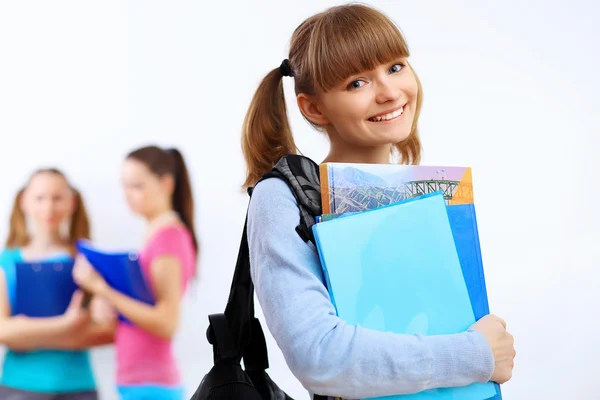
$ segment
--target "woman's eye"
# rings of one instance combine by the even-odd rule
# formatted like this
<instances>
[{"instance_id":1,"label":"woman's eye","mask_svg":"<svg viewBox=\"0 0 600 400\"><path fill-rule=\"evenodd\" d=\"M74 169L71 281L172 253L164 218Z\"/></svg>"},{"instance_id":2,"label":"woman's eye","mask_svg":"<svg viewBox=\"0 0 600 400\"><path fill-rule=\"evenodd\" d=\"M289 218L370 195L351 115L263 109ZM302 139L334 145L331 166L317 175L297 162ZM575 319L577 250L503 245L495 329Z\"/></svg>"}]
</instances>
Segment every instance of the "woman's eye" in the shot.
<instances>
[{"instance_id":1,"label":"woman's eye","mask_svg":"<svg viewBox=\"0 0 600 400\"><path fill-rule=\"evenodd\" d=\"M390 68L390 72L395 73L400 72L403 67L403 65L398 63L396 64L395 64Z\"/></svg>"},{"instance_id":2,"label":"woman's eye","mask_svg":"<svg viewBox=\"0 0 600 400\"><path fill-rule=\"evenodd\" d=\"M349 89L358 89L363 86L364 82L365 81L359 80L354 80L356 81L352 81L348 86Z\"/></svg>"}]
</instances>

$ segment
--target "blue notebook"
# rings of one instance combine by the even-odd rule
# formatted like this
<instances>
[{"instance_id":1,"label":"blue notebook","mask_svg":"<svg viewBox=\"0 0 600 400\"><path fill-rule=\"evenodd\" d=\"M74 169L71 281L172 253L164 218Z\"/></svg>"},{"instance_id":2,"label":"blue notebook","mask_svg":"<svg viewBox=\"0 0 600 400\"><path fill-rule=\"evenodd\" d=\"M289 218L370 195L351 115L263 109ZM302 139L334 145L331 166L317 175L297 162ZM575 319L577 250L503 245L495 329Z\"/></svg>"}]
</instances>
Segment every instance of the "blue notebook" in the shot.
<instances>
[{"instance_id":1,"label":"blue notebook","mask_svg":"<svg viewBox=\"0 0 600 400\"><path fill-rule=\"evenodd\" d=\"M475 208L474 204L447 205L447 212L454 240L464 277L469 293L473 310L476 320L490 313L480 247Z\"/></svg>"},{"instance_id":2,"label":"blue notebook","mask_svg":"<svg viewBox=\"0 0 600 400\"><path fill-rule=\"evenodd\" d=\"M140 266L137 252L119 252L111 253L102 251L96 248L88 241L81 240L77 242L76 246L79 253L83 254L92 265L112 288L130 297L147 304L154 305L155 301L149 286L145 279ZM118 315L120 321L132 323L122 315Z\"/></svg>"},{"instance_id":3,"label":"blue notebook","mask_svg":"<svg viewBox=\"0 0 600 400\"><path fill-rule=\"evenodd\" d=\"M445 203L441 193L435 193L388 206L316 224L313 229L330 296L339 316L349 323L380 331L390 331L395 333L432 335L458 333L466 330L476 321L454 240ZM425 399L480 400L494 398L497 392L493 382L482 384L473 384L465 387L431 390L415 394L387 397L386 400L397 399L418 400Z\"/></svg>"},{"instance_id":4,"label":"blue notebook","mask_svg":"<svg viewBox=\"0 0 600 400\"><path fill-rule=\"evenodd\" d=\"M16 294L13 314L20 314L30 317L52 317L64 314L71 300L74 293L78 288L72 277L72 272L74 263L73 259L63 261L21 262L15 262L16 282Z\"/></svg>"},{"instance_id":5,"label":"blue notebook","mask_svg":"<svg viewBox=\"0 0 600 400\"><path fill-rule=\"evenodd\" d=\"M462 204L460 205L448 205L446 209L459 259L476 320L490 313L481 254L475 209L474 204ZM339 215L335 214L326 215L326 221L342 217L359 214L361 212L352 212ZM423 195L393 204L404 204L408 202L426 198L437 194L435 193ZM323 220L319 217L316 222L320 223Z\"/></svg>"}]
</instances>

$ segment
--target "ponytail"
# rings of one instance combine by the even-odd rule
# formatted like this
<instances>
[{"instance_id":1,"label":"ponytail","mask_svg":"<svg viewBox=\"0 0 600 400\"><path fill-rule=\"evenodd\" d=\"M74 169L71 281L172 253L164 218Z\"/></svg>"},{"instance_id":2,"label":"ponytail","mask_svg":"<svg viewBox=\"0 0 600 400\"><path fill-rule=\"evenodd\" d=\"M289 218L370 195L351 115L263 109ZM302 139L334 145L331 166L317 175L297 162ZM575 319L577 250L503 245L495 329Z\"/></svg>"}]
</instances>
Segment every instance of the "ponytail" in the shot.
<instances>
[{"instance_id":1,"label":"ponytail","mask_svg":"<svg viewBox=\"0 0 600 400\"><path fill-rule=\"evenodd\" d=\"M79 191L73 188L71 188L74 197L75 209L70 221L68 242L74 248L77 240L82 239L90 239L90 223L82 197Z\"/></svg>"},{"instance_id":2,"label":"ponytail","mask_svg":"<svg viewBox=\"0 0 600 400\"><path fill-rule=\"evenodd\" d=\"M25 216L21 208L21 200L25 189L23 188L18 191L14 201L9 224L9 231L5 246L9 248L15 248L24 246L28 244L30 240L27 230L27 226Z\"/></svg>"},{"instance_id":3,"label":"ponytail","mask_svg":"<svg viewBox=\"0 0 600 400\"><path fill-rule=\"evenodd\" d=\"M189 175L183 156L180 151L174 148L172 148L166 151L172 156L175 163L175 169L174 178L175 182L172 203L174 209L179 215L182 221L192 235L193 243L197 254L199 250L199 246L196 235L194 225L194 204L193 197Z\"/></svg>"},{"instance_id":4,"label":"ponytail","mask_svg":"<svg viewBox=\"0 0 600 400\"><path fill-rule=\"evenodd\" d=\"M286 154L296 154L296 147L291 130L288 119L282 80L282 74L279 68L275 68L263 79L255 93L244 120L242 135L242 148L247 167L247 175L243 187L247 188L252 186Z\"/></svg>"}]
</instances>

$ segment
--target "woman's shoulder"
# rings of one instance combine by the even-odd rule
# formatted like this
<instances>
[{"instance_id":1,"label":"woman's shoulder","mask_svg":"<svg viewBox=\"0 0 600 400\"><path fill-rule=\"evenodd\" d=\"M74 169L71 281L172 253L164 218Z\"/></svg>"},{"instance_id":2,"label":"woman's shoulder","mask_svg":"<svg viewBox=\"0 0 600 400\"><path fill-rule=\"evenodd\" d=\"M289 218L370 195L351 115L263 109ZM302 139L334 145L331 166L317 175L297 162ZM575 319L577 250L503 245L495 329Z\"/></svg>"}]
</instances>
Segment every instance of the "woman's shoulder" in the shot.
<instances>
[{"instance_id":1,"label":"woman's shoulder","mask_svg":"<svg viewBox=\"0 0 600 400\"><path fill-rule=\"evenodd\" d=\"M298 204L296 199L289 186L281 179L273 177L262 181L257 184L252 191L251 199L249 209L249 218L258 215L276 215L279 213L297 212Z\"/></svg>"},{"instance_id":2,"label":"woman's shoulder","mask_svg":"<svg viewBox=\"0 0 600 400\"><path fill-rule=\"evenodd\" d=\"M20 258L21 250L20 248L7 248L9 247L2 249L0 252L0 267L5 267L5 264L14 263Z\"/></svg>"},{"instance_id":3,"label":"woman's shoulder","mask_svg":"<svg viewBox=\"0 0 600 400\"><path fill-rule=\"evenodd\" d=\"M181 222L170 222L158 228L157 228L155 232L153 233L150 241L156 241L176 239L181 239L187 237L191 237L191 234L188 228Z\"/></svg>"},{"instance_id":4,"label":"woman's shoulder","mask_svg":"<svg viewBox=\"0 0 600 400\"><path fill-rule=\"evenodd\" d=\"M177 222L173 223L170 223L160 227L154 232L147 242L142 251L143 252L156 255L162 253L178 253L182 252L186 253L190 252L194 253L194 248L192 235L188 228L182 223Z\"/></svg>"},{"instance_id":5,"label":"woman's shoulder","mask_svg":"<svg viewBox=\"0 0 600 400\"><path fill-rule=\"evenodd\" d=\"M303 240L296 230L301 220L301 213L297 200L290 187L282 179L274 178L269 178L257 184L253 192L248 211L247 233L250 252L257 254L269 249L280 248L283 243L291 245L287 250L290 255L300 253L307 252L314 257L313 246Z\"/></svg>"}]
</instances>

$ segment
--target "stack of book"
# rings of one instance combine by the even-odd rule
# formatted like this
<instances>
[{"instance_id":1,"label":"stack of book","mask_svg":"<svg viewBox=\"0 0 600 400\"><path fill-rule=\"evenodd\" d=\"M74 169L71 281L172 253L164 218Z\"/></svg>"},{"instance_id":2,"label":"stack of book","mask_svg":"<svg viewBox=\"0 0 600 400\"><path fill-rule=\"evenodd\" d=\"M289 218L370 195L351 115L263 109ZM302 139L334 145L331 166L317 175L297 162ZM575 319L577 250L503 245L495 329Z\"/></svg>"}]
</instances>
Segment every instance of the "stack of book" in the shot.
<instances>
[{"instance_id":1,"label":"stack of book","mask_svg":"<svg viewBox=\"0 0 600 400\"><path fill-rule=\"evenodd\" d=\"M320 168L323 215L318 218L313 230L329 294L339 316L349 323L376 330L407 334L437 335L464 332L481 317L489 313L489 308L476 219L471 169L467 167L441 167L365 164L324 163ZM461 387L430 390L415 394L395 396L386 399L455 399L468 400L501 399L500 385L490 382Z\"/></svg>"}]
</instances>

